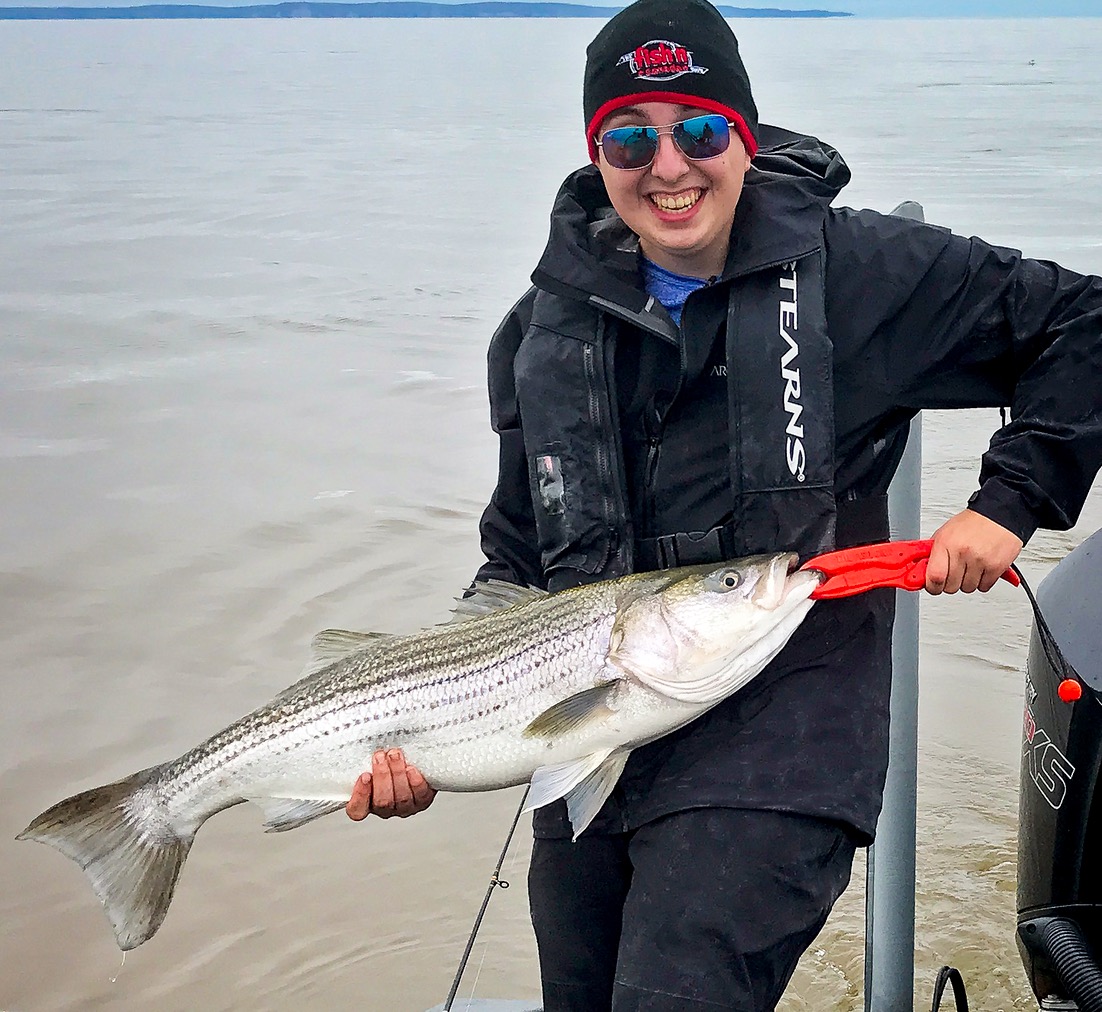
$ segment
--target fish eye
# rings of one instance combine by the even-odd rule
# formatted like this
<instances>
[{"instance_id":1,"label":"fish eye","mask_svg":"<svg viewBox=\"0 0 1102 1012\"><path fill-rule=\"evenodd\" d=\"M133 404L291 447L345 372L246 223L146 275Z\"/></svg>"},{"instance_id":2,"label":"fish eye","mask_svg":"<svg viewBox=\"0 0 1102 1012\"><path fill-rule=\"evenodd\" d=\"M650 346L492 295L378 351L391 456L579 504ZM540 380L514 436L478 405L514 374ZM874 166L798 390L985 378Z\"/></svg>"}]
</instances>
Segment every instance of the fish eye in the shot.
<instances>
[{"instance_id":1,"label":"fish eye","mask_svg":"<svg viewBox=\"0 0 1102 1012\"><path fill-rule=\"evenodd\" d=\"M743 586L745 579L743 573L735 568L714 570L706 577L705 585L710 592L721 594L727 594Z\"/></svg>"}]
</instances>

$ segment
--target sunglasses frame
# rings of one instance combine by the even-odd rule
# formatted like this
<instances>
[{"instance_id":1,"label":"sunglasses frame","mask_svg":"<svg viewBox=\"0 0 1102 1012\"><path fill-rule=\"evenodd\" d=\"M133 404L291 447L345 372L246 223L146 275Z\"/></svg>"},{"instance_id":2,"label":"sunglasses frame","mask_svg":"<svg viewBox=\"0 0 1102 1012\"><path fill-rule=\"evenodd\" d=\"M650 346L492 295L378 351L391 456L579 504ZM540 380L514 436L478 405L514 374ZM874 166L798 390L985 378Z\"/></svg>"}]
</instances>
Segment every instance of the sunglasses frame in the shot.
<instances>
[{"instance_id":1,"label":"sunglasses frame","mask_svg":"<svg viewBox=\"0 0 1102 1012\"><path fill-rule=\"evenodd\" d=\"M654 148L648 160L640 166L623 166L617 165L605 155L606 162L612 167L622 171L638 171L650 167L657 155L661 136L669 134L684 157L692 161L705 161L723 154L730 148L732 131L737 129L736 124L719 113L703 113L696 116L692 116L661 127L645 124L614 127L604 131L595 141L596 146L604 151L603 144L604 138L610 133L623 130L636 131L654 131ZM690 155L678 141L675 130L697 120L718 120L726 124L727 130L726 145L714 154L697 157Z\"/></svg>"}]
</instances>

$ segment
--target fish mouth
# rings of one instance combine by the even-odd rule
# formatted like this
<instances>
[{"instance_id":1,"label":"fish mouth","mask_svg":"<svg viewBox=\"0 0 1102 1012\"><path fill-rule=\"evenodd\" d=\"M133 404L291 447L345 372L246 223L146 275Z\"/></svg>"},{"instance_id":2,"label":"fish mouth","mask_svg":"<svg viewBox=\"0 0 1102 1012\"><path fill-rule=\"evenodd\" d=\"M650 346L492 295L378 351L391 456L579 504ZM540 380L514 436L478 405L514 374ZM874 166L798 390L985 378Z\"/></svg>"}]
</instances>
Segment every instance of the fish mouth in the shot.
<instances>
[{"instance_id":1,"label":"fish mouth","mask_svg":"<svg viewBox=\"0 0 1102 1012\"><path fill-rule=\"evenodd\" d=\"M751 596L754 604L771 611L780 606L785 599L792 576L798 562L798 556L794 553L784 553L769 559L758 579Z\"/></svg>"},{"instance_id":2,"label":"fish mouth","mask_svg":"<svg viewBox=\"0 0 1102 1012\"><path fill-rule=\"evenodd\" d=\"M799 569L799 556L795 553L784 553L773 559L763 575L753 593L753 599L758 606L770 610L774 610L805 599L820 585L825 577L819 571Z\"/></svg>"}]
</instances>

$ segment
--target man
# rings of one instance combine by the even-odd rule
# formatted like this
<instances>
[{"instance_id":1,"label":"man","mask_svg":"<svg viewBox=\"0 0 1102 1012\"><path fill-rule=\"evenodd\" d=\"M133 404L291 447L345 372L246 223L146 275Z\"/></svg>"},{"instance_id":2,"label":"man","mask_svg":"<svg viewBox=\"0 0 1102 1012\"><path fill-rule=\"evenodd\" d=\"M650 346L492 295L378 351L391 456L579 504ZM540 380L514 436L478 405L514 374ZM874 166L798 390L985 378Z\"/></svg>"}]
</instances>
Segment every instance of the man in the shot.
<instances>
[{"instance_id":1,"label":"man","mask_svg":"<svg viewBox=\"0 0 1102 1012\"><path fill-rule=\"evenodd\" d=\"M492 419L501 440L499 482L480 526L487 562L478 575L558 589L626 573L791 548L803 555L887 537L886 490L904 448L908 423L919 409L1010 405L1013 419L994 437L970 503L935 533L926 589L932 593L989 590L1039 525L1063 530L1074 522L1102 460L1102 282L918 223L829 206L850 175L838 154L816 140L761 125L735 39L721 15L704 0L639 0L605 25L587 51L583 101L592 164L566 179L552 211L551 236L528 291L497 330L489 355ZM880 591L817 606L779 657L749 687L684 729L634 753L616 790L589 830L574 844L562 802L537 812L529 885L546 1010L771 1010L848 880L854 849L872 842L886 770L892 592ZM348 804L351 817L412 814L432 802L432 787L395 752L377 755Z\"/></svg>"}]
</instances>

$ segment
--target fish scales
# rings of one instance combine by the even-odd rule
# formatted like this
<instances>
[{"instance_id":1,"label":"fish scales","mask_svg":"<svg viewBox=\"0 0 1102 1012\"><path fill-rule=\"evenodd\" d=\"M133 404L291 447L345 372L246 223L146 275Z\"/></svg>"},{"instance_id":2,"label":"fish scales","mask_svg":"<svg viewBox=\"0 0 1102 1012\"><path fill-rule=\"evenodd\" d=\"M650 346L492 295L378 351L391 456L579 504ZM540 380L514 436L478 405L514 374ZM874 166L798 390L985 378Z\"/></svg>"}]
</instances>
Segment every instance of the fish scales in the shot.
<instances>
[{"instance_id":1,"label":"fish scales","mask_svg":"<svg viewBox=\"0 0 1102 1012\"><path fill-rule=\"evenodd\" d=\"M555 608L518 605L510 623L499 613L476 621L444 625L426 635L394 638L331 665L292 694L251 713L179 759L167 771L164 799L174 809L177 797L190 797L198 789L207 789L210 809L195 812L189 800L178 813L204 818L243 799L241 785L257 765L268 764L272 742L281 741L281 752L317 748L332 751L337 740L354 753L353 763L329 788L346 793L376 748L404 747L442 789L465 790L512 785L524 771L505 770L492 781L469 776L470 763L455 750L475 746L503 730L526 725L556 699L594 685L605 670L608 639L615 616L614 595L600 595L589 609L580 610L568 600L544 599ZM523 752L538 756L545 746L532 742ZM434 762L434 753L449 749L448 762Z\"/></svg>"},{"instance_id":2,"label":"fish scales","mask_svg":"<svg viewBox=\"0 0 1102 1012\"><path fill-rule=\"evenodd\" d=\"M439 721L439 712L481 698L493 699L492 710L520 703L528 706L533 692L539 692L581 671L602 668L613 611L609 609L595 616L566 613L573 621L568 629L565 622L547 623L547 616L538 616L513 628L502 623L486 621L444 627L432 637L396 640L383 657L368 657L373 667L351 662L345 672L335 675L325 694L337 697L332 710L368 711L357 715L357 723L392 714L399 701L407 733L434 730L456 720ZM362 685L365 690L363 698L344 694ZM533 635L546 627L546 635Z\"/></svg>"},{"instance_id":3,"label":"fish scales","mask_svg":"<svg viewBox=\"0 0 1102 1012\"><path fill-rule=\"evenodd\" d=\"M342 808L375 749L400 747L436 789L458 791L489 790L531 780L530 807L564 798L576 834L584 830L612 790L632 749L684 725L743 686L777 654L808 612L818 574L795 571L795 555L776 554L699 567L630 576L549 594L490 583L456 608L464 620L399 637L329 630L314 641L318 658L309 673L270 701L175 759L62 801L37 817L19 837L48 843L81 864L104 907L121 948L130 949L152 937L161 924L195 833L215 813L246 800L261 806L271 831L292 829Z\"/></svg>"}]
</instances>

